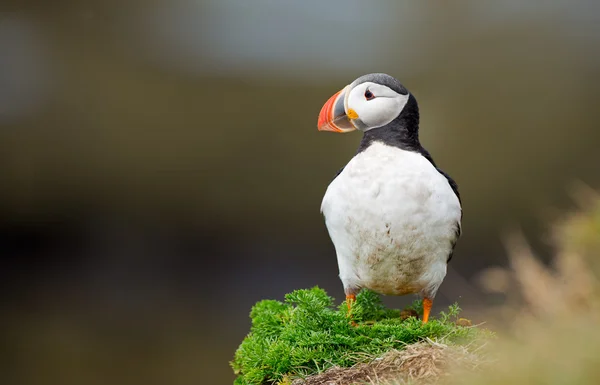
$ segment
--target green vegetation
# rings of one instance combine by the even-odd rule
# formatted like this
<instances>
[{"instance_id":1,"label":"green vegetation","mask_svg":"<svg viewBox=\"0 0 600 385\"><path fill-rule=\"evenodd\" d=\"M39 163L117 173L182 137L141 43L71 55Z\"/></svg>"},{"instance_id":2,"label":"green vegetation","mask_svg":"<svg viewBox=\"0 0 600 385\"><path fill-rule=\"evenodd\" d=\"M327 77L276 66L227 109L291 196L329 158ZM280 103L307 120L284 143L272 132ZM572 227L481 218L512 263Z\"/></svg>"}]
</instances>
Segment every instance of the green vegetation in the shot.
<instances>
[{"instance_id":1,"label":"green vegetation","mask_svg":"<svg viewBox=\"0 0 600 385\"><path fill-rule=\"evenodd\" d=\"M429 338L433 339L444 338L445 343L471 341L482 332L475 328L457 326L456 322L460 309L457 304L450 306L448 312L441 312L439 317L424 324L415 317L401 317L401 311L386 308L376 293L364 289L358 296L349 315L345 301L336 310L333 298L321 289L317 287L311 289L297 290L285 296L285 301L265 300L258 302L251 311L252 327L236 352L231 364L237 376L235 385L255 385L276 382L295 377L302 377L321 372L333 366L349 367L360 362L369 361L393 349L402 349L407 345ZM422 311L420 300L409 307L418 314ZM351 324L350 316L355 325Z\"/></svg>"}]
</instances>

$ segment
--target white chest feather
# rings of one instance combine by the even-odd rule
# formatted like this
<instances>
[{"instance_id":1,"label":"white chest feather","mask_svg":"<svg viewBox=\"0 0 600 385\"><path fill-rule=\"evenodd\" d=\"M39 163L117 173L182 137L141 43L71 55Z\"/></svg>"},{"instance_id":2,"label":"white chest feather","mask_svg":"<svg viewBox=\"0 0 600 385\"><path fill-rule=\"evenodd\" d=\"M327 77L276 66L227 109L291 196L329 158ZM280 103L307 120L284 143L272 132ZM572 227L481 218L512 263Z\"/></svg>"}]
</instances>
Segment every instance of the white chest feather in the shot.
<instances>
[{"instance_id":1,"label":"white chest feather","mask_svg":"<svg viewBox=\"0 0 600 385\"><path fill-rule=\"evenodd\" d=\"M379 143L375 143L353 158L328 188L323 200L321 209L325 217L327 227L336 250L341 279L346 289L355 290L365 287L381 293L398 295L421 292L434 296L446 273L446 261L452 250L461 217L460 203L445 177L437 171L429 161L418 153L404 150Z\"/></svg>"}]
</instances>

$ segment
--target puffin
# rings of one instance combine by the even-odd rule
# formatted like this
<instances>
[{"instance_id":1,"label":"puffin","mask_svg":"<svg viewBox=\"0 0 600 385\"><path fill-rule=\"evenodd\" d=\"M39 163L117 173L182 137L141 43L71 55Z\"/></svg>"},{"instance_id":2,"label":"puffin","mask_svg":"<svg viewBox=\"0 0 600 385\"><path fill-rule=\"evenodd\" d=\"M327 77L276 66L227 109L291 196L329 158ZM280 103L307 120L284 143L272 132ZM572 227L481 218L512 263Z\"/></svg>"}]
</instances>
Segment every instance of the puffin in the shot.
<instances>
[{"instance_id":1,"label":"puffin","mask_svg":"<svg viewBox=\"0 0 600 385\"><path fill-rule=\"evenodd\" d=\"M423 324L428 322L434 298L446 275L448 263L452 257L456 243L461 234L462 206L457 184L452 178L438 167L430 154L419 142L419 111L416 99L395 77L381 73L371 73L358 78L328 99L321 109L318 119L318 130L342 133L358 130L364 133L355 155L336 175L328 187L322 201L321 209L330 238L335 248L339 270L349 312L356 299L356 294L364 288L386 295L419 294L423 301Z\"/></svg>"}]
</instances>

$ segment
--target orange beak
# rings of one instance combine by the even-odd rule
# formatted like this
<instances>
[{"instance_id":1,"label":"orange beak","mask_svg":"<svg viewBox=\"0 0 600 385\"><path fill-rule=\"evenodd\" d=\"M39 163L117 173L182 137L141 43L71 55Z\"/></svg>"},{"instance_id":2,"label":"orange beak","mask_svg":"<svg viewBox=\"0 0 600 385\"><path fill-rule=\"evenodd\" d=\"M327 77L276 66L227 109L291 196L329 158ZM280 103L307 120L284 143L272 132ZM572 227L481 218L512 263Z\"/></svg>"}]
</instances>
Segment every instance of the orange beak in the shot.
<instances>
[{"instance_id":1,"label":"orange beak","mask_svg":"<svg viewBox=\"0 0 600 385\"><path fill-rule=\"evenodd\" d=\"M318 117L318 131L329 131L341 133L349 132L356 129L347 115L345 111L345 100L346 88L334 94L323 106Z\"/></svg>"}]
</instances>

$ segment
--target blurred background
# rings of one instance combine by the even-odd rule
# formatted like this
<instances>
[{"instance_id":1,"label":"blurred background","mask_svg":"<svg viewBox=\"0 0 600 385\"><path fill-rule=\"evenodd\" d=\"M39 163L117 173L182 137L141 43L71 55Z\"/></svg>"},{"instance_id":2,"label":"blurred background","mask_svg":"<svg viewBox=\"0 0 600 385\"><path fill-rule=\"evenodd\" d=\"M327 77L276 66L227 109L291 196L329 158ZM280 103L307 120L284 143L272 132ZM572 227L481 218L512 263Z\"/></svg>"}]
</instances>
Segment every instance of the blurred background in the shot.
<instances>
[{"instance_id":1,"label":"blurred background","mask_svg":"<svg viewBox=\"0 0 600 385\"><path fill-rule=\"evenodd\" d=\"M481 310L503 301L503 296L483 294L476 282L480 270L507 264L501 234L520 227L543 257L547 247L547 223L569 206L568 187L576 180L600 187L600 81L600 3L588 0L536 3L467 1L451 5L404 2L227 0L28 1L4 0L0 6L0 253L1 384L227 384L234 380L228 362L249 328L248 310L260 298L282 299L288 291L320 285L341 302L343 294L334 252L319 210L322 196L334 175L352 157L361 137L358 133L343 135L316 132L316 118L326 99L361 74L384 71L400 79L419 101L421 113L421 140L437 163L458 181L464 205L463 233L436 303L436 311L457 299L476 322ZM414 298L386 298L388 305L401 306Z\"/></svg>"}]
</instances>

